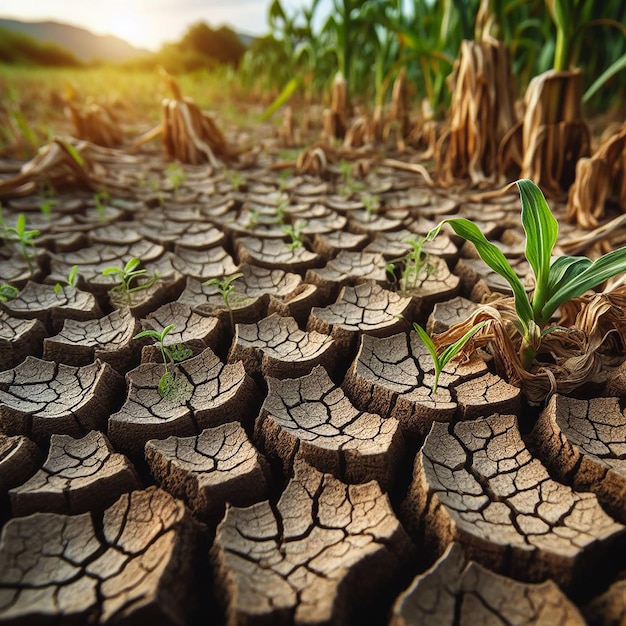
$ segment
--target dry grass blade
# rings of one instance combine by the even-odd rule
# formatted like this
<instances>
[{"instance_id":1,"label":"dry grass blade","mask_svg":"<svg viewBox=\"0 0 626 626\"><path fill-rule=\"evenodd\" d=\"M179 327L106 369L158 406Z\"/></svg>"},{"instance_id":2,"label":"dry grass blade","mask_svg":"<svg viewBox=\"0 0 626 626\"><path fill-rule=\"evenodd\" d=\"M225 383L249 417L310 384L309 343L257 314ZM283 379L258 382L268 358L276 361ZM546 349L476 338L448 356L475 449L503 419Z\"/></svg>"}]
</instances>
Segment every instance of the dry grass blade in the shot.
<instances>
[{"instance_id":1,"label":"dry grass blade","mask_svg":"<svg viewBox=\"0 0 626 626\"><path fill-rule=\"evenodd\" d=\"M422 165L418 163L410 163L394 159L386 158L381 163L382 165L410 172L416 173L422 176L427 186L434 187L435 183L426 168Z\"/></svg>"},{"instance_id":2,"label":"dry grass blade","mask_svg":"<svg viewBox=\"0 0 626 626\"><path fill-rule=\"evenodd\" d=\"M525 112L522 131L523 157L521 177L531 179L546 192L554 196L561 196L574 179L576 162L580 158L588 155L590 150L590 132L582 117L581 111L582 93L582 76L579 70L565 71L551 70L533 78L525 93Z\"/></svg>"},{"instance_id":3,"label":"dry grass blade","mask_svg":"<svg viewBox=\"0 0 626 626\"><path fill-rule=\"evenodd\" d=\"M495 180L499 170L497 158L499 144L506 134L515 124L513 81L510 71L510 61L507 50L502 42L489 39L482 41L463 41L459 58L456 62L451 76L452 98L450 110L450 129L439 139L437 151L438 172L440 181L445 184L451 184L460 179L469 178L473 185Z\"/></svg>"},{"instance_id":4,"label":"dry grass blade","mask_svg":"<svg viewBox=\"0 0 626 626\"><path fill-rule=\"evenodd\" d=\"M597 227L600 220L605 216L605 204L608 198L615 201L622 210L626 212L626 123L624 123L617 133L605 140L591 158L581 158L576 165L576 178L569 192L567 210L567 219L575 223L582 228L589 229Z\"/></svg>"}]
</instances>

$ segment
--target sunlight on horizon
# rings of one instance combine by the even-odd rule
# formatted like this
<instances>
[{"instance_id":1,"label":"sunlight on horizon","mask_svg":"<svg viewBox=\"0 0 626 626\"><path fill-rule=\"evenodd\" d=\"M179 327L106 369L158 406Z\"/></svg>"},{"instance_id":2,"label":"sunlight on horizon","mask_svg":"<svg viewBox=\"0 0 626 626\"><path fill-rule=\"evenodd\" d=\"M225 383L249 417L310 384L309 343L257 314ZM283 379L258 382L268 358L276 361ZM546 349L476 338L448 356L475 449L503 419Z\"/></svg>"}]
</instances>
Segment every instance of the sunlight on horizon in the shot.
<instances>
[{"instance_id":1,"label":"sunlight on horizon","mask_svg":"<svg viewBox=\"0 0 626 626\"><path fill-rule=\"evenodd\" d=\"M232 0L228 2L221 0L210 0L200 3L194 0L110 0L106 3L88 3L83 0L65 0L61 3L48 0L2 0L0 7L0 17L29 21L57 21L84 28L100 35L115 35L135 46L157 51L164 43L178 41L193 23L203 21L214 27L226 25L242 34L261 35L268 32L267 14L270 0ZM285 4L290 7L305 3L286 0Z\"/></svg>"}]
</instances>

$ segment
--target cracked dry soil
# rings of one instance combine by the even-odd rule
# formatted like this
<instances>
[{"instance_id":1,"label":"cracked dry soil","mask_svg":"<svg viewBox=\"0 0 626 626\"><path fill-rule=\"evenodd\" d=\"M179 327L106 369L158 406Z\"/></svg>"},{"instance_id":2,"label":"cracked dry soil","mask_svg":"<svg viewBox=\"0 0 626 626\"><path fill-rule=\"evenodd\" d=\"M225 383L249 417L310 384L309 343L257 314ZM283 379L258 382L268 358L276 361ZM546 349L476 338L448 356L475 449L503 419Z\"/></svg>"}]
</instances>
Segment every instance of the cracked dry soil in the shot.
<instances>
[{"instance_id":1,"label":"cracked dry soil","mask_svg":"<svg viewBox=\"0 0 626 626\"><path fill-rule=\"evenodd\" d=\"M480 220L482 230L514 259L519 259L519 211L517 198L477 206L460 195L436 193L411 174L380 167L363 182L377 193L380 209L368 214L358 192L341 197L336 182L305 175L280 179L267 162L243 172L244 182L235 189L223 172L186 165L183 189L164 191L159 202L137 183L133 194L98 214L89 193L61 192L50 217L41 215L36 194L2 202L7 223L22 213L40 232L32 269L7 242L0 246L0 277L22 289L18 297L0 305L0 623L9 625L106 624L264 624L609 625L626 623L626 418L626 387L620 377L588 398L555 396L541 412L527 407L519 390L498 376L485 353L448 365L434 394L432 360L410 325L414 320L437 332L462 319L485 297L504 288L457 238L442 236L429 250L431 268L409 293L401 293L384 265L408 251L407 236L423 234L445 215L461 215ZM176 366L177 393L163 399L156 389L163 370L158 344L132 338L142 329L162 330L173 323L167 346L184 345L194 356ZM134 256L140 257L148 275L158 271L158 281L127 299L108 292L114 283L101 272ZM302 247L292 248L275 218L279 203L287 223L304 220ZM205 281L238 272L228 312L216 286ZM142 168L163 175L162 163L145 154L125 176L132 179ZM77 286L53 290L74 264L80 265ZM514 264L525 279L526 263Z\"/></svg>"}]
</instances>

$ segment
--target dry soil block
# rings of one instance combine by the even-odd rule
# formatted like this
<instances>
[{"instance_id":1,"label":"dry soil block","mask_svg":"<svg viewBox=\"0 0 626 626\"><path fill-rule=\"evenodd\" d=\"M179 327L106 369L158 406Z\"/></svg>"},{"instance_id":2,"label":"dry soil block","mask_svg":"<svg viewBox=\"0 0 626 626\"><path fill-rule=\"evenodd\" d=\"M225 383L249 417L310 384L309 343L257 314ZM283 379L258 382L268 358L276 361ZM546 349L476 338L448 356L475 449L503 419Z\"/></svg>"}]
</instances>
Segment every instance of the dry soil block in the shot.
<instances>
[{"instance_id":1,"label":"dry soil block","mask_svg":"<svg viewBox=\"0 0 626 626\"><path fill-rule=\"evenodd\" d=\"M290 245L281 240L273 239L256 239L248 237L237 239L236 246L239 262L252 264L271 269L286 269L292 272L302 272L308 269L320 265L321 257L301 246L292 249Z\"/></svg>"},{"instance_id":2,"label":"dry soil block","mask_svg":"<svg viewBox=\"0 0 626 626\"><path fill-rule=\"evenodd\" d=\"M225 365L208 347L201 354L178 365L176 377L182 384L182 389L165 398L159 396L158 385L164 369L162 363L145 363L127 374L128 388L128 397L121 410L110 417L108 434L115 447L130 454L141 454L148 439L162 439L172 436L189 436L199 434L202 429L232 421L250 422L257 391L255 384L245 371L241 362Z\"/></svg>"},{"instance_id":3,"label":"dry soil block","mask_svg":"<svg viewBox=\"0 0 626 626\"><path fill-rule=\"evenodd\" d=\"M42 456L37 446L27 438L23 436L10 437L0 433L0 497L4 496L10 489L22 484L35 473L41 464Z\"/></svg>"},{"instance_id":4,"label":"dry soil block","mask_svg":"<svg viewBox=\"0 0 626 626\"><path fill-rule=\"evenodd\" d=\"M414 554L411 544L395 516L386 497L375 482L349 486L330 475L321 473L302 462L297 462L294 475L276 506L265 501L248 508L229 508L218 530L212 553L215 577L224 600L228 624L346 624L352 608L369 601L382 591Z\"/></svg>"},{"instance_id":5,"label":"dry soil block","mask_svg":"<svg viewBox=\"0 0 626 626\"><path fill-rule=\"evenodd\" d=\"M92 431L82 438L77 439L64 435L52 435L47 459L41 469L25 483L10 492L13 515L21 516L36 512L53 512L73 515L90 511L102 510L113 503L124 493L142 487L138 477L128 458L114 452L109 442L101 432Z\"/></svg>"},{"instance_id":6,"label":"dry soil block","mask_svg":"<svg viewBox=\"0 0 626 626\"><path fill-rule=\"evenodd\" d=\"M65 321L61 330L57 335L44 340L44 350L43 355L45 359L77 366L87 365L97 358L108 363L118 371L123 371L129 367L135 352L133 338L141 329L139 321L131 314L129 308L117 309L105 317L93 320L81 321L69 319Z\"/></svg>"},{"instance_id":7,"label":"dry soil block","mask_svg":"<svg viewBox=\"0 0 626 626\"><path fill-rule=\"evenodd\" d=\"M542 413L532 433L532 442L543 461L558 479L572 484L575 489L583 491L593 491L605 507L622 521L626 520L626 420L618 398L596 398L589 400L581 400L558 395L552 397L547 407Z\"/></svg>"},{"instance_id":8,"label":"dry soil block","mask_svg":"<svg viewBox=\"0 0 626 626\"><path fill-rule=\"evenodd\" d=\"M234 342L229 355L229 361L242 360L248 374L261 374L277 378L296 377L306 375L317 365L323 366L327 371L332 372L336 365L337 355L335 342L332 338L314 331L306 332L301 330L294 319L273 314L257 323L248 325L237 324Z\"/></svg>"},{"instance_id":9,"label":"dry soil block","mask_svg":"<svg viewBox=\"0 0 626 626\"><path fill-rule=\"evenodd\" d=\"M343 287L336 302L324 308L313 307L307 327L309 331L315 330L321 333L332 335L341 351L349 351L355 348L360 334L365 334L380 337L388 337L406 328L407 324L405 320L411 318L411 298L404 298L396 293L387 291L372 281L352 287Z\"/></svg>"},{"instance_id":10,"label":"dry soil block","mask_svg":"<svg viewBox=\"0 0 626 626\"><path fill-rule=\"evenodd\" d=\"M68 319L84 320L97 318L102 314L94 296L90 293L65 286L56 294L54 286L35 283L29 281L24 288L16 298L0 304L12 317L23 319L37 319L49 328L60 327L63 320Z\"/></svg>"},{"instance_id":11,"label":"dry soil block","mask_svg":"<svg viewBox=\"0 0 626 626\"><path fill-rule=\"evenodd\" d=\"M255 426L255 435L262 441L264 448L269 455L281 458L286 476L290 474L294 459L299 455L321 471L332 473L346 482L353 483L378 480L384 490L390 484L403 453L403 442L397 419L382 419L379 415L358 410L348 400L341 389L335 386L325 370L318 366L309 375L295 379L280 380L268 378L268 396L263 405Z\"/></svg>"},{"instance_id":12,"label":"dry soil block","mask_svg":"<svg viewBox=\"0 0 626 626\"><path fill-rule=\"evenodd\" d=\"M29 355L40 354L42 343L47 334L46 328L42 322L36 319L26 320L13 317L4 311L0 311L0 371L14 367L20 363Z\"/></svg>"},{"instance_id":13,"label":"dry soil block","mask_svg":"<svg viewBox=\"0 0 626 626\"><path fill-rule=\"evenodd\" d=\"M189 606L195 533L194 523L184 505L156 487L124 495L104 513L101 531L94 528L91 516L87 513L71 516L40 512L24 518L15 518L7 523L0 538L0 622L8 624L65 624L158 623L184 625Z\"/></svg>"},{"instance_id":14,"label":"dry soil block","mask_svg":"<svg viewBox=\"0 0 626 626\"><path fill-rule=\"evenodd\" d=\"M536 581L549 577L565 587L578 583L606 558L607 553L624 534L624 527L607 516L593 494L573 492L571 488L552 480L544 466L530 454L521 438L515 416L495 415L488 418L454 424L434 423L422 449L416 457L412 481L403 508L412 531L424 534L425 542L440 553L452 541L460 541L468 552L468 556L497 571L525 580Z\"/></svg>"},{"instance_id":15,"label":"dry soil block","mask_svg":"<svg viewBox=\"0 0 626 626\"><path fill-rule=\"evenodd\" d=\"M225 503L230 503L236 506L248 506L267 497L266 466L265 460L252 445L240 424L234 422L203 430L199 435L192 437L170 437L164 440L149 441L146 445L146 457L153 475L160 486L176 497L184 499L197 515L215 526L223 516Z\"/></svg>"},{"instance_id":16,"label":"dry soil block","mask_svg":"<svg viewBox=\"0 0 626 626\"><path fill-rule=\"evenodd\" d=\"M42 360L28 356L25 361L15 368L0 373L0 428L9 435L23 434L37 441L48 439L52 434L66 434L76 437L82 436L91 430L103 430L112 409L116 404L123 387L123 378L107 364L97 361L84 367L75 367Z\"/></svg>"},{"instance_id":17,"label":"dry soil block","mask_svg":"<svg viewBox=\"0 0 626 626\"><path fill-rule=\"evenodd\" d=\"M519 626L553 626L557 624L569 626L584 626L585 622L578 610L551 580L540 584L524 583L496 574L471 561L467 560L459 543L453 543L429 571L417 577L408 589L399 597L394 606L390 626L428 625L447 626L464 626L512 624Z\"/></svg>"},{"instance_id":18,"label":"dry soil block","mask_svg":"<svg viewBox=\"0 0 626 626\"><path fill-rule=\"evenodd\" d=\"M417 334L413 331L409 334L402 333L386 338L363 336L357 357L346 376L344 387L357 406L368 409L381 415L398 419L404 432L412 436L422 437L426 435L433 421L448 421L456 416L467 419L481 415L489 415L495 412L517 412L520 404L520 391L503 380L489 373L483 360L474 355L468 362L453 360L444 369L440 377L437 392L433 393L434 367L431 355Z\"/></svg>"}]
</instances>

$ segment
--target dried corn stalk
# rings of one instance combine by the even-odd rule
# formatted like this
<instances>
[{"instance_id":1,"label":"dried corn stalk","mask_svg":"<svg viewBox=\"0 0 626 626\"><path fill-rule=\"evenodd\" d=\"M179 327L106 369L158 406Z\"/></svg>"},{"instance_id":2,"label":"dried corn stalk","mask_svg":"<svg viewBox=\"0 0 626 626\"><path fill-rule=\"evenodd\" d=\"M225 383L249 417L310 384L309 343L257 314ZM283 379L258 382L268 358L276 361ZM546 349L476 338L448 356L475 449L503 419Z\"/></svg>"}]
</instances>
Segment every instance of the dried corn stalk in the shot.
<instances>
[{"instance_id":1,"label":"dried corn stalk","mask_svg":"<svg viewBox=\"0 0 626 626\"><path fill-rule=\"evenodd\" d=\"M614 200L626 213L626 122L618 132L604 141L591 158L581 158L576 165L576 178L569 192L567 210L567 219L586 229L596 228L605 214L605 204L607 199Z\"/></svg>"},{"instance_id":2,"label":"dried corn stalk","mask_svg":"<svg viewBox=\"0 0 626 626\"><path fill-rule=\"evenodd\" d=\"M410 125L408 91L406 75L406 69L402 68L398 74L393 85L389 116L385 125L383 132L383 137L388 137L391 131L391 127L394 126L398 129L402 139L406 138L409 133Z\"/></svg>"},{"instance_id":3,"label":"dried corn stalk","mask_svg":"<svg viewBox=\"0 0 626 626\"><path fill-rule=\"evenodd\" d=\"M367 114L363 114L353 120L346 132L343 143L343 149L354 149L369 145L373 145L375 141L375 134L373 120Z\"/></svg>"},{"instance_id":4,"label":"dried corn stalk","mask_svg":"<svg viewBox=\"0 0 626 626\"><path fill-rule=\"evenodd\" d=\"M434 114L429 102L426 98L422 100L421 110L421 114L410 131L407 138L407 142L410 146L423 151L420 158L427 159L431 158L435 155L437 140L437 125L434 119Z\"/></svg>"},{"instance_id":5,"label":"dried corn stalk","mask_svg":"<svg viewBox=\"0 0 626 626\"><path fill-rule=\"evenodd\" d=\"M337 139L344 139L348 125L349 113L349 109L347 93L347 84L341 72L337 72L332 86L331 105L330 109L326 109L323 114L323 127L322 136L324 140Z\"/></svg>"},{"instance_id":6,"label":"dried corn stalk","mask_svg":"<svg viewBox=\"0 0 626 626\"><path fill-rule=\"evenodd\" d=\"M53 139L51 143L41 148L36 156L22 166L20 173L16 176L0 181L0 197L32 193L36 184L50 184L56 189L67 187L82 187L94 191L107 190L119 192L128 191L129 186L113 177L113 169L123 163L137 163L137 158L124 153L70 137Z\"/></svg>"},{"instance_id":7,"label":"dried corn stalk","mask_svg":"<svg viewBox=\"0 0 626 626\"><path fill-rule=\"evenodd\" d=\"M297 131L294 118L293 109L291 106L287 106L284 115L282 123L278 131L278 142L281 147L292 148L299 143Z\"/></svg>"},{"instance_id":8,"label":"dried corn stalk","mask_svg":"<svg viewBox=\"0 0 626 626\"><path fill-rule=\"evenodd\" d=\"M525 94L525 109L522 134L523 156L521 177L530 179L540 186L544 192L557 196L562 195L574 180L576 163L580 158L588 155L590 150L590 132L581 115L582 89L582 76L579 70L563 71L550 70L532 79Z\"/></svg>"},{"instance_id":9,"label":"dried corn stalk","mask_svg":"<svg viewBox=\"0 0 626 626\"><path fill-rule=\"evenodd\" d=\"M296 163L296 172L299 174L312 174L322 177L329 174L329 166L334 162L335 158L332 150L325 146L313 146L312 148L302 151L298 156Z\"/></svg>"},{"instance_id":10,"label":"dried corn stalk","mask_svg":"<svg viewBox=\"0 0 626 626\"><path fill-rule=\"evenodd\" d=\"M95 103L88 104L81 110L68 100L65 105L65 110L67 115L71 120L74 126L76 137L105 147L115 147L121 145L123 138L122 130L118 121L114 114L103 105Z\"/></svg>"},{"instance_id":11,"label":"dried corn stalk","mask_svg":"<svg viewBox=\"0 0 626 626\"><path fill-rule=\"evenodd\" d=\"M452 98L450 110L450 128L439 140L436 155L440 180L445 184L450 184L460 178L469 178L473 185L494 180L498 172L498 146L505 135L515 124L513 83L510 71L510 60L505 44L490 38L480 41L462 41L459 58L456 62L451 76Z\"/></svg>"}]
</instances>

